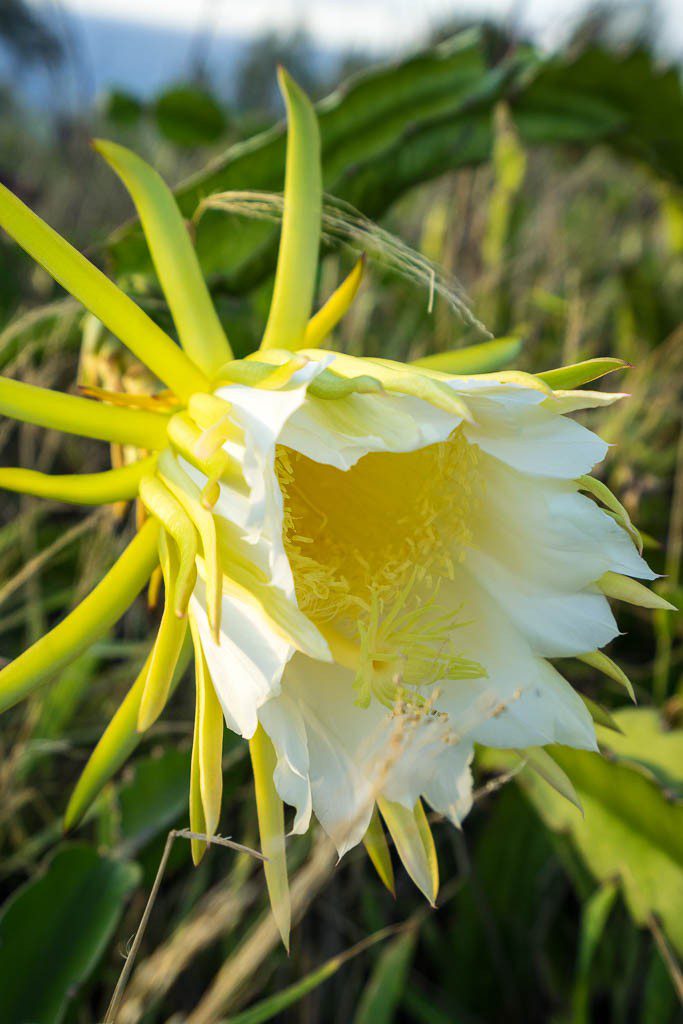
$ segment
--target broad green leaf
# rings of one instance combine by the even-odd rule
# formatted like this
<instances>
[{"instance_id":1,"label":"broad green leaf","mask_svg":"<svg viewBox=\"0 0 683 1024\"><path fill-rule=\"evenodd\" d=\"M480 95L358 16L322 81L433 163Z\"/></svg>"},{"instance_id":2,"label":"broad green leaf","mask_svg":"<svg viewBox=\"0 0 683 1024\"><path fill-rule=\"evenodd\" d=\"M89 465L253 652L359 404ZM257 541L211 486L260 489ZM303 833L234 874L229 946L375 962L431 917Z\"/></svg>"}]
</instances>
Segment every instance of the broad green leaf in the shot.
<instances>
[{"instance_id":1,"label":"broad green leaf","mask_svg":"<svg viewBox=\"0 0 683 1024\"><path fill-rule=\"evenodd\" d=\"M636 708L614 715L625 734L629 757L611 762L597 754L556 746L551 747L552 756L571 779L583 806L585 818L581 818L568 803L539 782L536 776L525 769L516 777L541 817L551 829L568 834L596 880L602 883L618 878L629 910L637 925L646 926L653 912L661 920L669 939L679 954L683 953L683 803L672 801L670 794L643 772L641 766L630 766L629 761L654 760L658 733ZM483 762L490 766L510 765L510 754L500 751L485 751ZM677 779L681 778L681 761L678 746L664 754L667 764L675 759ZM605 732L600 739L608 747L625 741L615 732ZM629 720L632 732L635 722L638 738L628 739Z\"/></svg>"},{"instance_id":2,"label":"broad green leaf","mask_svg":"<svg viewBox=\"0 0 683 1024\"><path fill-rule=\"evenodd\" d=\"M184 84L167 89L155 101L153 109L159 131L169 140L177 145L188 147L193 147L215 143L224 135L227 129L227 118L223 110L214 97L207 91L195 85Z\"/></svg>"},{"instance_id":3,"label":"broad green leaf","mask_svg":"<svg viewBox=\"0 0 683 1024\"><path fill-rule=\"evenodd\" d=\"M352 1024L390 1024L397 1019L397 1014L415 953L417 930L411 929L398 936L382 951L369 980L361 996L357 1010Z\"/></svg>"},{"instance_id":4,"label":"broad green leaf","mask_svg":"<svg viewBox=\"0 0 683 1024\"><path fill-rule=\"evenodd\" d=\"M345 200L370 217L378 218L398 197L417 184L459 167L476 165L490 158L493 143L492 114L498 101L507 98L518 135L523 146L568 144L585 148L606 142L620 152L643 160L660 173L679 182L683 179L683 125L681 87L674 71L662 74L652 57L640 52L626 57L595 47L575 60L531 50L518 51L495 68L488 68L480 35L466 31L419 55L357 75L318 106L325 190ZM276 258L276 232L267 225L211 213L199 223L197 243L202 268L229 290L241 290L265 281L272 274ZM231 190L281 190L285 151L282 125L239 143L178 189L177 197L184 216L191 217L204 196ZM111 238L110 246L117 272L136 273L148 267L139 227L128 225ZM657 97L658 117L652 118L652 97ZM632 81L625 81L624 72L633 74Z\"/></svg>"},{"instance_id":5,"label":"broad green leaf","mask_svg":"<svg viewBox=\"0 0 683 1024\"><path fill-rule=\"evenodd\" d=\"M181 344L191 358L207 376L211 376L233 355L207 288L188 231L172 193L156 170L131 151L115 143L98 140L93 144L122 180L134 202L140 218L157 274L172 314Z\"/></svg>"},{"instance_id":6,"label":"broad green leaf","mask_svg":"<svg viewBox=\"0 0 683 1024\"><path fill-rule=\"evenodd\" d=\"M154 520L148 520L103 579L69 615L31 647L0 671L0 709L8 708L45 683L61 669L72 661L111 628L133 602L149 578L157 562L157 547L158 525Z\"/></svg>"},{"instance_id":7,"label":"broad green leaf","mask_svg":"<svg viewBox=\"0 0 683 1024\"><path fill-rule=\"evenodd\" d=\"M174 825L186 812L189 786L190 764L189 751L175 749L171 747L159 754L137 758L117 790L120 842L116 849L118 855L124 857L134 856L154 838Z\"/></svg>"},{"instance_id":8,"label":"broad green leaf","mask_svg":"<svg viewBox=\"0 0 683 1024\"><path fill-rule=\"evenodd\" d=\"M613 713L614 719L619 728L619 734L598 730L598 738L601 748L608 750L611 755L644 771L666 791L672 794L676 799L683 800L683 729L671 728L656 708L635 709L627 707Z\"/></svg>"},{"instance_id":9,"label":"broad green leaf","mask_svg":"<svg viewBox=\"0 0 683 1024\"><path fill-rule=\"evenodd\" d=\"M267 348L295 349L304 346L306 330L311 313L317 272L322 210L322 184L320 160L320 138L316 116L309 99L283 68L279 68L278 79L287 109L287 141L283 213L279 251L270 311L261 346Z\"/></svg>"},{"instance_id":10,"label":"broad green leaf","mask_svg":"<svg viewBox=\"0 0 683 1024\"><path fill-rule=\"evenodd\" d=\"M44 873L17 890L0 911L0 948L2 952L2 982L0 986L0 1021L37 1024L59 1024L79 987L88 979L110 941L128 896L139 879L139 869L133 864L100 856L93 848L84 844L68 844L59 850Z\"/></svg>"},{"instance_id":11,"label":"broad green leaf","mask_svg":"<svg viewBox=\"0 0 683 1024\"><path fill-rule=\"evenodd\" d=\"M520 338L501 338L455 350L435 354L423 357L414 361L413 365L420 366L456 375L486 373L502 369L515 360L522 350L523 342Z\"/></svg>"}]
</instances>

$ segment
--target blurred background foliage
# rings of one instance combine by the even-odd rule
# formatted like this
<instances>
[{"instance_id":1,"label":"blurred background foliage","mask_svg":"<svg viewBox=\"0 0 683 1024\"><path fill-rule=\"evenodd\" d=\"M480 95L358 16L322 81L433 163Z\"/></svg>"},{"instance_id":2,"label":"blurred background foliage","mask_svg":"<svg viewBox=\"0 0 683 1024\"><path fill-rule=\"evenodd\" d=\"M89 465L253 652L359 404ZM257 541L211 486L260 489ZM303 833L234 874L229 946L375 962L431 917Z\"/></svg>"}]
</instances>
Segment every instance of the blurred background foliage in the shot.
<instances>
[{"instance_id":1,"label":"blurred background foliage","mask_svg":"<svg viewBox=\"0 0 683 1024\"><path fill-rule=\"evenodd\" d=\"M8 80L0 89L0 177L50 222L111 272L166 329L172 328L126 195L88 146L92 135L117 139L151 160L174 185L235 348L243 354L257 346L272 279L278 227L237 214L227 199L200 203L220 192L281 189L284 147L273 67L282 60L320 102L325 186L466 284L472 310L494 335L517 340L505 348L520 368L534 371L601 355L619 356L632 365L615 383L632 398L588 419L614 445L600 471L643 531L661 592L680 606L683 541L683 193L683 101L679 68L658 65L648 18L625 39L608 8L590 11L560 53L545 56L506 25L445 26L422 54L378 67L356 52L327 67L305 34L256 38L237 71L234 102L226 104L197 59L196 72L151 98L118 89L101 98L97 108L46 118L29 109ZM327 843L317 834L290 843L295 928L290 958L281 949L268 911L262 875L251 858L216 846L195 871L184 839L176 839L119 1014L119 1024L240 1021L466 1024L517 1022L673 1024L683 995L683 694L679 619L623 606L619 611L625 632L612 651L633 681L639 708L624 708L625 690L576 661L561 667L595 709L604 756L557 749L552 756L575 784L585 817L508 752L485 752L477 761L475 805L462 834L446 826L436 830L443 880L438 911L430 911L400 870L393 900L358 849L337 866ZM118 629L0 725L0 1023L83 1024L102 1019L154 879L169 829L185 826L193 688L180 685L167 716L144 737L128 765L104 791L76 836L63 837L60 817L83 762L146 656L150 615L141 600ZM132 513L119 507L92 513L3 494L0 507L0 654L10 660L87 592L123 546ZM2 373L59 389L91 384L126 391L154 386L110 337L3 236L0 240L0 362ZM334 341L343 350L410 359L485 339L422 281L399 278L378 243L359 297ZM78 472L104 468L116 452L7 421L0 423L1 460L49 471ZM21 0L5 0L0 13L0 38L12 59L58 66L66 57L58 39ZM245 745L226 734L223 833L255 844L256 824ZM361 244L352 232L343 244L330 237L320 275L320 297L333 290Z\"/></svg>"}]
</instances>

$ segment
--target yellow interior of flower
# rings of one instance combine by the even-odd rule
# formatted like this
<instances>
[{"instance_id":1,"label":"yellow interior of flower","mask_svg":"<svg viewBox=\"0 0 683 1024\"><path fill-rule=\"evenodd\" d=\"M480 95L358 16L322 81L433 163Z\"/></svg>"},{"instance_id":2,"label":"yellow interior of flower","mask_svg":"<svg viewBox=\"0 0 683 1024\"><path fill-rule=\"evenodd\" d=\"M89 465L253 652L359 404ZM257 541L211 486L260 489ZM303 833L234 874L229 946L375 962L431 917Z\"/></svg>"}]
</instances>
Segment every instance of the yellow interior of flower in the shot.
<instances>
[{"instance_id":1,"label":"yellow interior of flower","mask_svg":"<svg viewBox=\"0 0 683 1024\"><path fill-rule=\"evenodd\" d=\"M429 583L441 576L452 577L456 563L471 540L471 526L479 490L477 452L458 428L447 441L411 453L369 453L347 472L321 464L282 446L278 447L276 468L284 500L284 538L286 551L293 570L298 601L302 612L322 623L369 613L374 595L388 607L400 595L413 575Z\"/></svg>"}]
</instances>

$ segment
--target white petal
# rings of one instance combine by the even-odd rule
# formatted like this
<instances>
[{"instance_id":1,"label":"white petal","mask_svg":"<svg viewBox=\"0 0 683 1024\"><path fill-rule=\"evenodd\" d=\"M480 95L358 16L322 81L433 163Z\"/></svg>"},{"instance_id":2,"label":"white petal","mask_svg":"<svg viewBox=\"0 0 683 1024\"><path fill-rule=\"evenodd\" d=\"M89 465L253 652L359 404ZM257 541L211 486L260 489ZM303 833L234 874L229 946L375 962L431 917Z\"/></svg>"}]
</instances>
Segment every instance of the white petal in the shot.
<instances>
[{"instance_id":1,"label":"white petal","mask_svg":"<svg viewBox=\"0 0 683 1024\"><path fill-rule=\"evenodd\" d=\"M283 693L267 702L259 711L259 719L274 746L277 757L277 765L274 776L275 785L281 800L297 809L291 832L298 835L306 832L309 826L312 809L312 797L309 776L309 761L307 737L303 718L296 704L287 694Z\"/></svg>"},{"instance_id":2,"label":"white petal","mask_svg":"<svg viewBox=\"0 0 683 1024\"><path fill-rule=\"evenodd\" d=\"M595 736L592 720L582 701L569 684L542 658L536 656L522 633L514 626L509 617L465 569L458 569L454 582L441 587L442 603L462 604L462 625L455 633L453 639L458 652L482 664L489 676L480 680L453 680L440 683L436 706L450 715L452 728L459 734L491 746L514 747L533 746L556 742L595 750Z\"/></svg>"},{"instance_id":3,"label":"white petal","mask_svg":"<svg viewBox=\"0 0 683 1024\"><path fill-rule=\"evenodd\" d=\"M271 697L280 692L280 683L285 666L295 649L274 629L258 609L230 594L223 594L221 617L220 645L213 640L205 608L204 584L199 579L191 601L192 611L196 618L210 674L229 728L247 738L253 736L258 723L257 711Z\"/></svg>"},{"instance_id":4,"label":"white petal","mask_svg":"<svg viewBox=\"0 0 683 1024\"><path fill-rule=\"evenodd\" d=\"M342 470L348 470L363 456L371 452L408 452L445 440L460 423L460 419L412 396L385 392L378 394L353 394L341 399L328 400L309 395L288 421L281 434L281 443L320 463L331 465Z\"/></svg>"},{"instance_id":5,"label":"white petal","mask_svg":"<svg viewBox=\"0 0 683 1024\"><path fill-rule=\"evenodd\" d=\"M474 547L485 552L507 568L512 574L564 592L580 590L599 579L603 572L612 571L647 579L655 577L624 530L592 500L580 493L575 482L530 476L511 469L490 456L481 455L478 468L484 480L482 503L474 524Z\"/></svg>"}]
</instances>

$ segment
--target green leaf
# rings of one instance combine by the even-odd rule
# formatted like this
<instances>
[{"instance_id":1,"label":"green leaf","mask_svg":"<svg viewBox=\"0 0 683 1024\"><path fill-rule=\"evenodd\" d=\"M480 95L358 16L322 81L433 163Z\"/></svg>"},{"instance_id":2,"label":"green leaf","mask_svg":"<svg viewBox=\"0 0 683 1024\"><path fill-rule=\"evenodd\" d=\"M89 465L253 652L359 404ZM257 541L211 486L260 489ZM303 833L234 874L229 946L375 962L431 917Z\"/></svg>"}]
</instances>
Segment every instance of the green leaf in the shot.
<instances>
[{"instance_id":1,"label":"green leaf","mask_svg":"<svg viewBox=\"0 0 683 1024\"><path fill-rule=\"evenodd\" d=\"M144 111L143 103L133 94L124 90L114 89L105 96L103 104L103 116L117 126L127 128L137 124L140 120Z\"/></svg>"},{"instance_id":2,"label":"green leaf","mask_svg":"<svg viewBox=\"0 0 683 1024\"><path fill-rule=\"evenodd\" d=\"M154 113L159 131L170 141L180 146L192 147L214 143L225 134L228 124L224 111L212 95L199 87L190 85L181 85L167 90L158 97L154 106Z\"/></svg>"},{"instance_id":3,"label":"green leaf","mask_svg":"<svg viewBox=\"0 0 683 1024\"><path fill-rule=\"evenodd\" d=\"M2 983L0 987L0 1021L37 1024L59 1024L77 990L89 977L110 941L127 897L138 881L139 871L136 865L100 856L92 847L84 844L69 844L59 850L43 875L28 882L7 901L0 912L0 948L2 952Z\"/></svg>"},{"instance_id":4,"label":"green leaf","mask_svg":"<svg viewBox=\"0 0 683 1024\"><path fill-rule=\"evenodd\" d=\"M415 951L417 935L416 929L410 929L394 939L382 953L378 960L371 977L361 996L353 1024L391 1024L395 1019L408 978Z\"/></svg>"},{"instance_id":5,"label":"green leaf","mask_svg":"<svg viewBox=\"0 0 683 1024\"><path fill-rule=\"evenodd\" d=\"M462 374L473 374L493 372L509 365L521 353L523 342L520 338L501 338L451 351L438 353L415 360L413 365L422 366L427 368L457 375Z\"/></svg>"},{"instance_id":6,"label":"green leaf","mask_svg":"<svg viewBox=\"0 0 683 1024\"><path fill-rule=\"evenodd\" d=\"M508 99L514 124L523 146L577 144L587 148L607 141L620 153L647 161L653 169L679 182L683 179L683 98L674 70L661 75L652 57L639 53L625 59L594 47L575 62L522 49L491 70L488 66L479 33L467 31L400 63L378 67L356 76L318 105L324 188L375 219L410 188L452 169L480 164L490 158L493 144L492 115L498 101ZM267 280L275 267L278 233L268 225L211 212L198 224L197 245L202 267L225 290L240 291ZM204 196L230 190L281 191L284 167L284 134L280 125L247 141L238 143L176 191L183 215L191 217ZM109 241L117 272L133 273L149 269L138 226L128 224ZM622 75L634 75L633 82L624 82ZM655 116L652 96L659 105Z\"/></svg>"},{"instance_id":7,"label":"green leaf","mask_svg":"<svg viewBox=\"0 0 683 1024\"><path fill-rule=\"evenodd\" d=\"M597 754L556 746L551 747L552 756L571 779L583 806L585 818L581 818L567 802L543 785L534 774L525 769L516 777L540 816L552 830L568 834L594 877L601 883L619 878L628 909L637 925L647 925L652 914L660 917L671 943L683 954L683 803L673 801L670 794L643 772L642 765L657 763L659 772L665 765L680 782L683 762L680 756L680 731L676 743L663 754L657 753L662 731L654 727L648 712L629 709L614 716L626 735L601 731L601 742L615 749L628 749L628 758L610 761ZM487 765L510 765L509 752L486 751L482 761Z\"/></svg>"},{"instance_id":8,"label":"green leaf","mask_svg":"<svg viewBox=\"0 0 683 1024\"><path fill-rule=\"evenodd\" d=\"M601 938L617 893L617 887L612 883L607 883L596 891L584 905L582 913L577 972L573 995L572 1024L589 1024L590 969L596 950Z\"/></svg>"}]
</instances>

